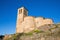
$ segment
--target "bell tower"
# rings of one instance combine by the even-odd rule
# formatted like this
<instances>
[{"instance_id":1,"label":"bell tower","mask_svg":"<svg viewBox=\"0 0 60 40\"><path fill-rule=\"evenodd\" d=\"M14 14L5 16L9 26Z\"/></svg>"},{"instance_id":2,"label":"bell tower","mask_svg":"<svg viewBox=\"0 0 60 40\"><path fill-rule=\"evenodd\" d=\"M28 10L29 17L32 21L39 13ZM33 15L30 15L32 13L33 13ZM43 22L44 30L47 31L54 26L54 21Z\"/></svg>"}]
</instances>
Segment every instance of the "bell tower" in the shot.
<instances>
[{"instance_id":1,"label":"bell tower","mask_svg":"<svg viewBox=\"0 0 60 40\"><path fill-rule=\"evenodd\" d=\"M28 14L28 11L23 7L22 7L18 9L17 19L16 28L16 33L20 33L24 30L21 30L20 24L24 21L24 16L25 18Z\"/></svg>"}]
</instances>

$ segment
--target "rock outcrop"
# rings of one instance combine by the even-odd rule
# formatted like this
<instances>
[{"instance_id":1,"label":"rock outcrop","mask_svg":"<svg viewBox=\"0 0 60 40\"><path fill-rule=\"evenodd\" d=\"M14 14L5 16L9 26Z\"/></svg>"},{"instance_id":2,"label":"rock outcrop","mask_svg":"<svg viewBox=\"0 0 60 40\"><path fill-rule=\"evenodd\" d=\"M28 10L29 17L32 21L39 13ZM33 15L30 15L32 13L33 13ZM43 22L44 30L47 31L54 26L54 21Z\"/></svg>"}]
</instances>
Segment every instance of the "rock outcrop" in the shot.
<instances>
[{"instance_id":1,"label":"rock outcrop","mask_svg":"<svg viewBox=\"0 0 60 40\"><path fill-rule=\"evenodd\" d=\"M60 24L49 24L47 25L43 25L43 26L33 30L34 31L31 31L27 33L18 33L9 35L5 35L4 40L60 40Z\"/></svg>"}]
</instances>

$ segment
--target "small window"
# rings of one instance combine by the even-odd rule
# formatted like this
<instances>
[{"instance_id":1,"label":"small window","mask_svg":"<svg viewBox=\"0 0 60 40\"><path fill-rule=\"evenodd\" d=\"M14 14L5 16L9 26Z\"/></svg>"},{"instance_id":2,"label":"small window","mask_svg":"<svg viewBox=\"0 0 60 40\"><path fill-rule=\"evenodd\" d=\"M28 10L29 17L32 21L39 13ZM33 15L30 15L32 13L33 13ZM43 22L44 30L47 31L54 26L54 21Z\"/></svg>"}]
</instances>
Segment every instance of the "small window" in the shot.
<instances>
[{"instance_id":1,"label":"small window","mask_svg":"<svg viewBox=\"0 0 60 40\"><path fill-rule=\"evenodd\" d=\"M26 10L24 10L24 13L27 17L27 13Z\"/></svg>"},{"instance_id":2,"label":"small window","mask_svg":"<svg viewBox=\"0 0 60 40\"><path fill-rule=\"evenodd\" d=\"M21 12L22 14L22 10L21 8Z\"/></svg>"},{"instance_id":3,"label":"small window","mask_svg":"<svg viewBox=\"0 0 60 40\"><path fill-rule=\"evenodd\" d=\"M20 9L19 12L19 14L22 13L22 9Z\"/></svg>"}]
</instances>

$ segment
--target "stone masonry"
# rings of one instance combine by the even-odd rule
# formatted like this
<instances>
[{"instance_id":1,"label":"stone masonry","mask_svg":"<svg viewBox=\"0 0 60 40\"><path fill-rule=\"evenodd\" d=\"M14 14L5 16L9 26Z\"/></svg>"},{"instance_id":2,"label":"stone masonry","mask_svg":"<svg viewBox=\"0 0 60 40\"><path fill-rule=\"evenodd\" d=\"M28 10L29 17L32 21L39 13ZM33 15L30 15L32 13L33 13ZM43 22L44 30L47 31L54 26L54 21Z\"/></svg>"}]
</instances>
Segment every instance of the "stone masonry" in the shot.
<instances>
[{"instance_id":1,"label":"stone masonry","mask_svg":"<svg viewBox=\"0 0 60 40\"><path fill-rule=\"evenodd\" d=\"M28 11L23 7L22 7L18 9L17 18L16 29L16 33L24 33L22 32L26 33L38 28L39 27L43 26L41 25L50 24L54 24L52 20L53 19L46 19L42 17L38 17L28 16Z\"/></svg>"}]
</instances>

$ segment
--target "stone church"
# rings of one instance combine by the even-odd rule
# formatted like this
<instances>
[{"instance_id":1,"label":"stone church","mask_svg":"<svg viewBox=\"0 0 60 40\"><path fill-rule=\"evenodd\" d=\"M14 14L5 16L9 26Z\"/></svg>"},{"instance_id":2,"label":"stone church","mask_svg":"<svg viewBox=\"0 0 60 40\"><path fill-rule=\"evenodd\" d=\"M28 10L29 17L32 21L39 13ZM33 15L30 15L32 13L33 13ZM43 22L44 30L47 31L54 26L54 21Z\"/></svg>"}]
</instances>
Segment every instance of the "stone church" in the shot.
<instances>
[{"instance_id":1,"label":"stone church","mask_svg":"<svg viewBox=\"0 0 60 40\"><path fill-rule=\"evenodd\" d=\"M43 26L41 25L50 24L54 24L52 19L46 19L42 17L38 17L28 16L28 10L26 8L22 7L18 9L17 18L16 29L16 33L24 33L22 32L26 33L38 28L39 27Z\"/></svg>"}]
</instances>

